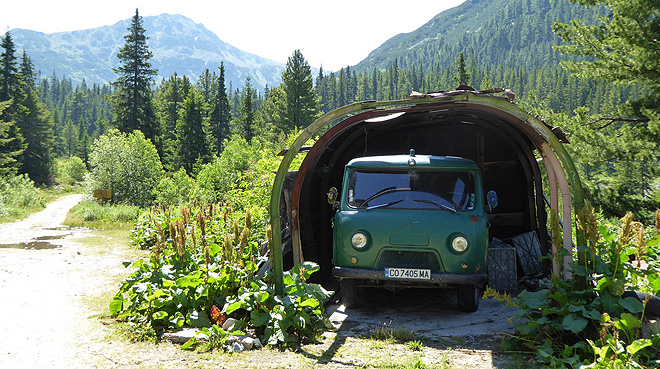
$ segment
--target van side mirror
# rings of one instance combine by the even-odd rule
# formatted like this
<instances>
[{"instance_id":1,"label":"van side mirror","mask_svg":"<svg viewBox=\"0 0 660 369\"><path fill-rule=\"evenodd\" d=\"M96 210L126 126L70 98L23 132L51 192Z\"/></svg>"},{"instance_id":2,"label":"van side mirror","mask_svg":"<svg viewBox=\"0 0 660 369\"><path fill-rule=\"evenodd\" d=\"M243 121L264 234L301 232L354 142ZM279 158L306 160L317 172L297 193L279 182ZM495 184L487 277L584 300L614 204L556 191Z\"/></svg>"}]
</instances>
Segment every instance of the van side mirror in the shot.
<instances>
[{"instance_id":1,"label":"van side mirror","mask_svg":"<svg viewBox=\"0 0 660 369\"><path fill-rule=\"evenodd\" d=\"M492 190L488 192L486 198L487 198L487 202L489 210L489 212L492 212L494 208L498 207L498 197L496 192Z\"/></svg>"},{"instance_id":2,"label":"van side mirror","mask_svg":"<svg viewBox=\"0 0 660 369\"><path fill-rule=\"evenodd\" d=\"M339 208L338 191L336 187L331 187L328 191L327 196L327 200L330 205L332 205L333 209Z\"/></svg>"}]
</instances>

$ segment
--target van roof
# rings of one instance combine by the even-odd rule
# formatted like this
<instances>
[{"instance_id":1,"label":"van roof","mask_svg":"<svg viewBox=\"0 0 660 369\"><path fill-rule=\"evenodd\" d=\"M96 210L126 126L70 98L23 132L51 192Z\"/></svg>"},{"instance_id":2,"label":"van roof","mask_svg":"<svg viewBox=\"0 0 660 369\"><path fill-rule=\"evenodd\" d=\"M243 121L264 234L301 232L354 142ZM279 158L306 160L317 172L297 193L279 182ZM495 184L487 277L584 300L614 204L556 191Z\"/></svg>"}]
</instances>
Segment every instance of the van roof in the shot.
<instances>
[{"instance_id":1,"label":"van roof","mask_svg":"<svg viewBox=\"0 0 660 369\"><path fill-rule=\"evenodd\" d=\"M434 169L432 168L463 170L480 170L475 162L466 158L451 156L413 155L388 155L382 156L359 157L351 160L346 166L352 168L397 168L402 169L415 168Z\"/></svg>"}]
</instances>

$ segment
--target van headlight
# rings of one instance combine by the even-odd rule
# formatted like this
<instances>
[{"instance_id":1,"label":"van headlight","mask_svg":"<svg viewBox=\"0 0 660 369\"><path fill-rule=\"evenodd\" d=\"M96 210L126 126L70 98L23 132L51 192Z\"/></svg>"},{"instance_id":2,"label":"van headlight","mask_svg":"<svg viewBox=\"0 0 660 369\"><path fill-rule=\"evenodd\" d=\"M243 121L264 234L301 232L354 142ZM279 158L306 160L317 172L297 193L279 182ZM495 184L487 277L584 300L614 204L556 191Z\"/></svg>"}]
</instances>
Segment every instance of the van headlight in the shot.
<instances>
[{"instance_id":1,"label":"van headlight","mask_svg":"<svg viewBox=\"0 0 660 369\"><path fill-rule=\"evenodd\" d=\"M462 253L466 251L469 246L468 240L464 237L459 235L454 237L451 243L451 246L454 252L458 253Z\"/></svg>"},{"instance_id":2,"label":"van headlight","mask_svg":"<svg viewBox=\"0 0 660 369\"><path fill-rule=\"evenodd\" d=\"M366 234L362 232L355 232L351 238L351 242L354 248L359 250L363 249L367 246L368 242L368 238Z\"/></svg>"}]
</instances>

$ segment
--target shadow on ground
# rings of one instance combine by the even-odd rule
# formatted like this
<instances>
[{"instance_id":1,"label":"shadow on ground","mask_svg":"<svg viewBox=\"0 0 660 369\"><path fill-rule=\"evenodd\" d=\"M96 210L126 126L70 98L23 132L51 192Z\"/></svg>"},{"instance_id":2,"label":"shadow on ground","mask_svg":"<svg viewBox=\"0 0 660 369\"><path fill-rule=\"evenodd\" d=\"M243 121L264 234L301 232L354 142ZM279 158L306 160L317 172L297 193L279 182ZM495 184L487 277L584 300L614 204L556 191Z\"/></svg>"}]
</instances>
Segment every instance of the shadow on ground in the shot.
<instances>
[{"instance_id":1,"label":"shadow on ground","mask_svg":"<svg viewBox=\"0 0 660 369\"><path fill-rule=\"evenodd\" d=\"M515 309L491 299L481 300L479 310L473 313L465 313L458 310L455 290L423 289L409 289L392 292L382 289L368 289L361 292L364 299L361 308L346 308L338 301L331 301L327 308L328 316L336 331L327 335L331 340L324 350L316 355L309 354L305 356L316 359L319 364L333 363L350 366L354 363L346 362L336 355L350 338L363 338L372 337L375 332L388 330L420 341L425 348L451 353L454 364L459 356L478 356L485 366L477 365L471 367L492 367L505 368L516 367L511 361L511 355L500 351L500 341L506 335L514 332L513 324L508 321L515 313Z\"/></svg>"}]
</instances>

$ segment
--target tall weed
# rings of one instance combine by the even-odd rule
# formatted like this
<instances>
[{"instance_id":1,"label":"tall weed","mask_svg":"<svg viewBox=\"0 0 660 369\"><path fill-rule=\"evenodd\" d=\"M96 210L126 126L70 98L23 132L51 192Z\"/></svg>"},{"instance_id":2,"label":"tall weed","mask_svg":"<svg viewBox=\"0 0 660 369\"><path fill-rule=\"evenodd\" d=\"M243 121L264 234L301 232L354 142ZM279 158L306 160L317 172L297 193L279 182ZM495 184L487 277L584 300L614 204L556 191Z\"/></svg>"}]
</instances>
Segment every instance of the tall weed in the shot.
<instances>
[{"instance_id":1,"label":"tall weed","mask_svg":"<svg viewBox=\"0 0 660 369\"><path fill-rule=\"evenodd\" d=\"M593 209L587 206L585 211L579 215L578 226L585 235L586 244L578 246L578 250L587 256L583 264L575 263L571 265L575 278L571 280L552 279L545 282L539 291L524 291L509 302L518 308L516 315L516 336L504 341L504 347L515 350L528 350L536 354L536 360L540 364L556 368L588 367L593 368L632 368L657 367L660 363L660 336L642 337L640 328L647 317L646 307L650 298L660 292L660 251L658 247L660 242L656 228L645 228L641 223L633 221L630 213L620 220L618 229L614 224L599 223ZM647 293L646 298L641 300L627 290ZM586 281L588 288L580 288L579 279Z\"/></svg>"},{"instance_id":2,"label":"tall weed","mask_svg":"<svg viewBox=\"0 0 660 369\"><path fill-rule=\"evenodd\" d=\"M159 333L168 330L177 330L187 326L203 328L217 339L211 340L221 346L228 332L221 327L228 318L237 319L229 331L252 332L259 336L264 343L272 345L285 345L294 344L304 337L313 338L327 324L322 303L329 294L318 285L305 282L319 268L313 263L300 264L285 274L286 291L284 296L277 296L268 274L263 281L256 277L257 267L262 258L259 254L258 239L255 235L253 218L250 212L235 214L233 204L215 204L201 205L195 203L177 209L164 206L155 207L143 218L132 234L132 242L142 248L151 248L150 260L140 260L126 265L137 270L125 280L110 306L111 313L126 319L137 327L149 327Z\"/></svg>"}]
</instances>

